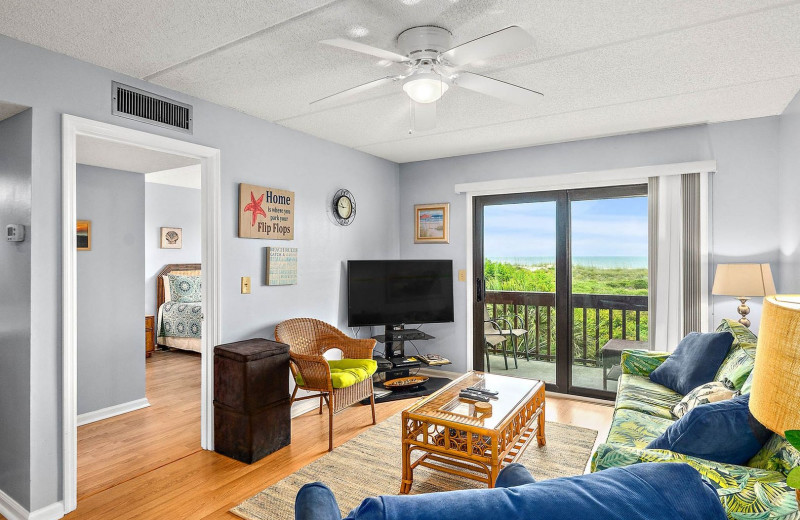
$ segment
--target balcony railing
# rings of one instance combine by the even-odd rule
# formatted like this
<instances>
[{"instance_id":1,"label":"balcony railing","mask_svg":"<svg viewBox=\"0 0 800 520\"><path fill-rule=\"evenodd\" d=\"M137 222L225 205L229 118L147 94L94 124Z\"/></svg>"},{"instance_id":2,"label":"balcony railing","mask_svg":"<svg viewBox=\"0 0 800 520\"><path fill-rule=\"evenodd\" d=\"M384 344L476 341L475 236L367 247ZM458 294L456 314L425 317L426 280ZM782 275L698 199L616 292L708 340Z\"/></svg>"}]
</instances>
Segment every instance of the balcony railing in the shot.
<instances>
[{"instance_id":1,"label":"balcony railing","mask_svg":"<svg viewBox=\"0 0 800 520\"><path fill-rule=\"evenodd\" d=\"M598 366L600 350L609 339L617 338L644 341L648 340L648 297L639 295L572 294L573 314L573 363L585 366ZM514 321L515 314L522 319L523 327L528 331L526 347L530 359L551 362L555 361L556 342L555 293L504 291L487 291L486 300L489 316L493 319L506 318L518 327L519 320Z\"/></svg>"}]
</instances>

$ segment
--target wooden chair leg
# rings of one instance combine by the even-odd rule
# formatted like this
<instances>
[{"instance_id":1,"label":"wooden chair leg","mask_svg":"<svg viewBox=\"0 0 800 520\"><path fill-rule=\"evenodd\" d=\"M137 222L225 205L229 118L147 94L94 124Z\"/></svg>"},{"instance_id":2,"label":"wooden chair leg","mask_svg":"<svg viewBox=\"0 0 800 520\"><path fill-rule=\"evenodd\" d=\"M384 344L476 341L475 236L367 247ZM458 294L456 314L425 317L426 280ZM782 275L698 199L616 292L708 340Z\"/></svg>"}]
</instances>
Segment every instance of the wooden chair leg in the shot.
<instances>
[{"instance_id":1,"label":"wooden chair leg","mask_svg":"<svg viewBox=\"0 0 800 520\"><path fill-rule=\"evenodd\" d=\"M334 398L332 394L328 399L329 415L329 446L328 450L329 452L333 450L333 418L334 414L333 412L334 408L333 404L334 402Z\"/></svg>"},{"instance_id":2,"label":"wooden chair leg","mask_svg":"<svg viewBox=\"0 0 800 520\"><path fill-rule=\"evenodd\" d=\"M321 392L319 399L320 402L319 407L319 414L321 415L323 412L323 395Z\"/></svg>"},{"instance_id":3,"label":"wooden chair leg","mask_svg":"<svg viewBox=\"0 0 800 520\"><path fill-rule=\"evenodd\" d=\"M292 405L294 401L299 387L296 384L295 386L290 399L290 406Z\"/></svg>"},{"instance_id":4,"label":"wooden chair leg","mask_svg":"<svg viewBox=\"0 0 800 520\"><path fill-rule=\"evenodd\" d=\"M370 400L372 416L372 424L374 425L376 424L375 403L374 397L374 393L371 392L370 396Z\"/></svg>"}]
</instances>

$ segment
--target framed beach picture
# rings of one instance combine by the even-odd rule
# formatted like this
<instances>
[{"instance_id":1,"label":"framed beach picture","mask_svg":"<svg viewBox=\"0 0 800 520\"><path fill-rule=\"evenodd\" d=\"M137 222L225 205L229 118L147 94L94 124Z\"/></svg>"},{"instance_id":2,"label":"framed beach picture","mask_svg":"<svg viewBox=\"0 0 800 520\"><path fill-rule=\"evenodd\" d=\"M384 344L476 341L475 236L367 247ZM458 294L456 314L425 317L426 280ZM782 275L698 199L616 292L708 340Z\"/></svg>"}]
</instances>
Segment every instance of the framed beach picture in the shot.
<instances>
[{"instance_id":1,"label":"framed beach picture","mask_svg":"<svg viewBox=\"0 0 800 520\"><path fill-rule=\"evenodd\" d=\"M78 220L76 228L77 234L77 251L91 251L91 221L87 220Z\"/></svg>"},{"instance_id":2,"label":"framed beach picture","mask_svg":"<svg viewBox=\"0 0 800 520\"><path fill-rule=\"evenodd\" d=\"M415 219L415 243L449 243L449 203L438 203L434 204L421 204L415 205L414 211Z\"/></svg>"},{"instance_id":3,"label":"framed beach picture","mask_svg":"<svg viewBox=\"0 0 800 520\"><path fill-rule=\"evenodd\" d=\"M182 228L162 227L160 235L161 237L161 249L182 249Z\"/></svg>"}]
</instances>

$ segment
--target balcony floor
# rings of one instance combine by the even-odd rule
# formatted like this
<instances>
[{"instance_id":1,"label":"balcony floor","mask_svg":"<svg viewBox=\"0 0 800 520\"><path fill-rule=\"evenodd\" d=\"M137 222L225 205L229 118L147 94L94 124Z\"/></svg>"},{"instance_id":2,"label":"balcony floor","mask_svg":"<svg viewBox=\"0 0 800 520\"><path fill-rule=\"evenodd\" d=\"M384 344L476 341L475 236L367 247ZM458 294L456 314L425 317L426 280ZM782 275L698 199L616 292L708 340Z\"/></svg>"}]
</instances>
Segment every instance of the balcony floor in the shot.
<instances>
[{"instance_id":1,"label":"balcony floor","mask_svg":"<svg viewBox=\"0 0 800 520\"><path fill-rule=\"evenodd\" d=\"M490 361L491 373L554 382L555 378L555 363L540 361L526 361L523 357L518 359L518 368L514 368L513 358L508 357L509 370L505 370L503 356L490 354ZM603 368L597 367L573 366L573 386L603 390ZM609 379L607 391L617 392L617 382Z\"/></svg>"}]
</instances>

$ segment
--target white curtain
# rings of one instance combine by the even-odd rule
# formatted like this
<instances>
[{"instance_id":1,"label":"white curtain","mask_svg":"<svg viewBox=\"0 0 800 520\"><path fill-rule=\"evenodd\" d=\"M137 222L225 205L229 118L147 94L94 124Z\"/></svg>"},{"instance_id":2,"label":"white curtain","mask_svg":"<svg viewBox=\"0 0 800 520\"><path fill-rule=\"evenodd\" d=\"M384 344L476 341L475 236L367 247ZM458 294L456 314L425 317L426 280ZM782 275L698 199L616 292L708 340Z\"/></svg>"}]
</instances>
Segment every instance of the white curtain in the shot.
<instances>
[{"instance_id":1,"label":"white curtain","mask_svg":"<svg viewBox=\"0 0 800 520\"><path fill-rule=\"evenodd\" d=\"M707 278L702 271L707 264L703 245L708 227L705 217L703 198L707 192L701 185L708 178L700 173L651 177L648 181L649 221L649 314L648 325L651 349L672 351L688 332L704 330L704 306L707 299Z\"/></svg>"},{"instance_id":2,"label":"white curtain","mask_svg":"<svg viewBox=\"0 0 800 520\"><path fill-rule=\"evenodd\" d=\"M649 239L650 276L650 310L648 318L648 325L651 348L655 350L673 350L683 336L682 311L682 287L681 230L682 226L681 179L678 175L649 178L650 193L649 200L651 207L651 235Z\"/></svg>"}]
</instances>

